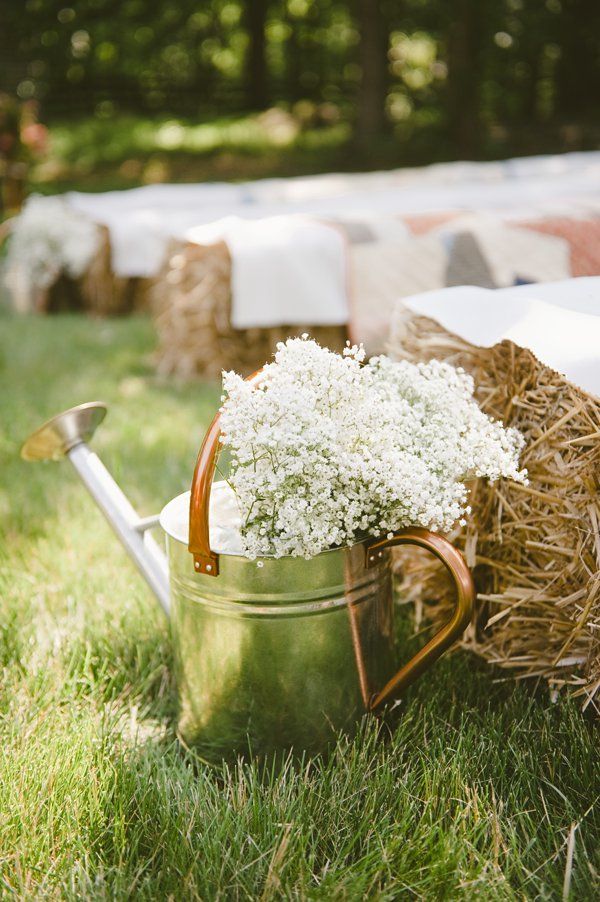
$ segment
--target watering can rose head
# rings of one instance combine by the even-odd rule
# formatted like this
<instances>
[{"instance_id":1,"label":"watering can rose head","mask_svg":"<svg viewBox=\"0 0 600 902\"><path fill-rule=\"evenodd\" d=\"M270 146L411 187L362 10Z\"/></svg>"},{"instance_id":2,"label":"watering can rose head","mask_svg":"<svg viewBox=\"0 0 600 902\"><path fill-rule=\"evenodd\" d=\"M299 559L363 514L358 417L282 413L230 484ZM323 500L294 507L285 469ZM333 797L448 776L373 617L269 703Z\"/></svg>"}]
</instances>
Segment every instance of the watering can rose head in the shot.
<instances>
[{"instance_id":1,"label":"watering can rose head","mask_svg":"<svg viewBox=\"0 0 600 902\"><path fill-rule=\"evenodd\" d=\"M221 411L221 443L230 450L231 466L228 481L236 496L240 512L243 550L248 557L296 555L311 557L330 548L352 544L365 535L381 536L415 524L432 530L448 530L469 513L466 480L474 477L526 479L526 471L519 469L518 459L524 442L520 433L488 418L475 403L473 379L465 372L438 361L416 365L379 356L364 364L365 352L360 346L348 346L340 356L303 337L278 344L274 362L265 366L256 387L232 372L223 374L224 402Z\"/></svg>"}]
</instances>

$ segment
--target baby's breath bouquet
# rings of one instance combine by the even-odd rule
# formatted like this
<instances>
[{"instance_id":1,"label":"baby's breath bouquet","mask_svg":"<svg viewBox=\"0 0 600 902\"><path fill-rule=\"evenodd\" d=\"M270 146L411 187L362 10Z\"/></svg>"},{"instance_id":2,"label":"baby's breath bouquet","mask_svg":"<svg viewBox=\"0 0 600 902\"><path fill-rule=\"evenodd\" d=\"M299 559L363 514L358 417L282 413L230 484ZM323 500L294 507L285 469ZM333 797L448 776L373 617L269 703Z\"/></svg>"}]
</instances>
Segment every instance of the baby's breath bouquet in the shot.
<instances>
[{"instance_id":1,"label":"baby's breath bouquet","mask_svg":"<svg viewBox=\"0 0 600 902\"><path fill-rule=\"evenodd\" d=\"M445 532L469 513L466 480L474 477L526 479L526 471L519 470L518 459L524 441L520 433L488 418L473 400L473 379L463 371L437 361L415 365L379 356L365 362L363 348L349 345L340 356L304 337L278 344L274 362L267 365L255 386L232 372L223 374L224 393L221 414L222 443L231 453L230 483L240 508L243 551L249 557L299 555L308 558L326 550L415 525Z\"/></svg>"}]
</instances>

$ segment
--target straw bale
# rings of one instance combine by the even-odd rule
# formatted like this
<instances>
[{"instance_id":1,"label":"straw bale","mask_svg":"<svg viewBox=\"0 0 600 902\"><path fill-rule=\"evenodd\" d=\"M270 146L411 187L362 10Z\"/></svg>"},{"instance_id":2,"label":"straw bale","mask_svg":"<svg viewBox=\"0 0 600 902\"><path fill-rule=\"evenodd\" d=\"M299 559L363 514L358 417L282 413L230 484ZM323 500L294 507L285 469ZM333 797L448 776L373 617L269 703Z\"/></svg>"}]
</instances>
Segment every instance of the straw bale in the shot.
<instances>
[{"instance_id":1,"label":"straw bale","mask_svg":"<svg viewBox=\"0 0 600 902\"><path fill-rule=\"evenodd\" d=\"M272 354L277 342L306 331L322 343L337 350L342 348L347 336L344 327L315 327L287 325L275 328L234 329L231 324L231 258L225 242L209 246L178 242L172 244L165 266L149 291L158 339L156 366L160 373L186 378L197 376L218 379L223 369L234 369L246 375L259 368Z\"/></svg>"},{"instance_id":2,"label":"straw bale","mask_svg":"<svg viewBox=\"0 0 600 902\"><path fill-rule=\"evenodd\" d=\"M101 239L98 250L88 269L81 278L76 281L81 295L82 305L86 311L100 316L117 315L131 312L134 306L134 296L137 280L116 276L112 270L111 251L109 233L107 227L101 227Z\"/></svg>"},{"instance_id":3,"label":"straw bale","mask_svg":"<svg viewBox=\"0 0 600 902\"><path fill-rule=\"evenodd\" d=\"M86 271L77 279L57 270L53 283L42 289L33 289L28 285L13 294L13 306L21 312L52 313L68 311L80 311L96 316L113 316L129 314L134 310L146 309L148 305L148 293L153 281L149 279L121 277L114 274L112 267L110 239L108 229L100 225L100 240L97 250Z\"/></svg>"},{"instance_id":4,"label":"straw bale","mask_svg":"<svg viewBox=\"0 0 600 902\"><path fill-rule=\"evenodd\" d=\"M437 322L399 310L393 329L389 352L398 359L417 361L438 358L462 367L475 378L478 401L487 413L521 430L527 440L522 462L528 468L530 483L527 487L505 481L490 485L478 480L472 486L473 515L467 527L455 531L451 537L464 552L473 571L479 595L475 619L462 644L517 678L545 678L554 691L568 685L584 702L600 711L600 401L537 360L530 351L505 340L491 348L477 348L443 329ZM446 618L452 605L452 589L441 568L427 557L399 549L396 562L406 596L416 603L417 618L439 622Z\"/></svg>"}]
</instances>

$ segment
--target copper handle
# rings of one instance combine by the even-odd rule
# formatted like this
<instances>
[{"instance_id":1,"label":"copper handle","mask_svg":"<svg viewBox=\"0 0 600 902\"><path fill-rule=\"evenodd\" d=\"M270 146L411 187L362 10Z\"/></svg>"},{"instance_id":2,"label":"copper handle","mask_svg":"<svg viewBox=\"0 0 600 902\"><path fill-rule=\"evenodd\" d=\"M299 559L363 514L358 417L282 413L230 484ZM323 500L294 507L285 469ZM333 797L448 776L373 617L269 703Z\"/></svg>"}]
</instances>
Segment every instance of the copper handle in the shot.
<instances>
[{"instance_id":1,"label":"copper handle","mask_svg":"<svg viewBox=\"0 0 600 902\"><path fill-rule=\"evenodd\" d=\"M198 455L191 486L189 520L189 540L188 549L193 555L195 570L212 576L219 576L219 556L210 550L209 525L209 505L211 488L217 459L220 431L220 414L216 414L205 436Z\"/></svg>"},{"instance_id":2,"label":"copper handle","mask_svg":"<svg viewBox=\"0 0 600 902\"><path fill-rule=\"evenodd\" d=\"M443 654L462 634L471 620L476 594L472 576L462 554L444 537L420 527L412 527L396 532L392 538L377 541L366 547L366 567L369 568L379 562L379 553L386 548L403 544L413 544L431 551L444 565L450 573L455 583L457 592L455 609L451 618L421 650L391 678L385 686L371 697L369 707L370 711L376 711L411 684Z\"/></svg>"},{"instance_id":3,"label":"copper handle","mask_svg":"<svg viewBox=\"0 0 600 902\"><path fill-rule=\"evenodd\" d=\"M217 577L219 574L219 555L210 549L209 521L209 508L211 489L218 455L220 431L220 413L217 412L205 436L199 452L192 481L190 497L188 550L193 555L195 572ZM248 377L246 381L251 381L260 374L261 369Z\"/></svg>"}]
</instances>

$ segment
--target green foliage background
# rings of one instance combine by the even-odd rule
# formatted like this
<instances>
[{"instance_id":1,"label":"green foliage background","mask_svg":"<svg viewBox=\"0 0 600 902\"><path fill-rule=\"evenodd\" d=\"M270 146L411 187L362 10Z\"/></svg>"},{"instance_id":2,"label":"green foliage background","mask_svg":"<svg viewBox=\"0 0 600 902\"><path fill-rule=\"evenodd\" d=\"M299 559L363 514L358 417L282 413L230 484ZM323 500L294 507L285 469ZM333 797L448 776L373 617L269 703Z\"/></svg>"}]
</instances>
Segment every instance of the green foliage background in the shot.
<instances>
[{"instance_id":1,"label":"green foliage background","mask_svg":"<svg viewBox=\"0 0 600 902\"><path fill-rule=\"evenodd\" d=\"M596 103L600 88L600 5L594 0L327 0L179 0L175 3L152 0L80 0L69 7L66 0L6 0L0 12L0 89L40 101L45 122L92 115L106 120L120 113L165 114L198 120L281 105L319 125L342 121L354 126L356 137L385 134L398 150L409 145L420 159L595 147L600 137Z\"/></svg>"}]
</instances>

